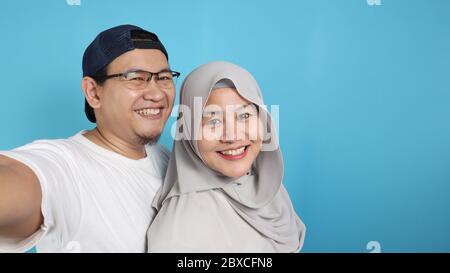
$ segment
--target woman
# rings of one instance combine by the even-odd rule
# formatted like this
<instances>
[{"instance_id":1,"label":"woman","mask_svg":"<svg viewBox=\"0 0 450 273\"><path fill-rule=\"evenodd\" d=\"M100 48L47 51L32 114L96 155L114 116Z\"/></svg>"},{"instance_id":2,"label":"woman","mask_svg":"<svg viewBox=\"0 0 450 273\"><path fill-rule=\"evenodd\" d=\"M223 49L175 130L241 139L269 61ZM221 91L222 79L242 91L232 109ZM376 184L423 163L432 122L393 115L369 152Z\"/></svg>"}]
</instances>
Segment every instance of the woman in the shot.
<instances>
[{"instance_id":1,"label":"woman","mask_svg":"<svg viewBox=\"0 0 450 273\"><path fill-rule=\"evenodd\" d=\"M295 252L301 249L305 234L305 226L295 213L285 188L282 184L283 166L281 154L269 114L264 110L262 97L258 86L251 74L239 66L226 62L213 62L201 66L189 74L183 83L181 90L177 137L174 144L165 180L153 204L158 213L148 232L148 252Z\"/></svg>"}]
</instances>

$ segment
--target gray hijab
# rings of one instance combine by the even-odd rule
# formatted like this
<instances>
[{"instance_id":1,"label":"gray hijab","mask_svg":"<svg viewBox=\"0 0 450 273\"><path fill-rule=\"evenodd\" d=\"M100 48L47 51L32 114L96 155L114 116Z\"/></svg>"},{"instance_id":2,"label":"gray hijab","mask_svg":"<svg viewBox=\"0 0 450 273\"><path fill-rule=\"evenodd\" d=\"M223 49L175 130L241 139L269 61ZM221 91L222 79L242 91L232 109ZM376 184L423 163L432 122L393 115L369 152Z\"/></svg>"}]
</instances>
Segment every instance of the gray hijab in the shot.
<instances>
[{"instance_id":1,"label":"gray hijab","mask_svg":"<svg viewBox=\"0 0 450 273\"><path fill-rule=\"evenodd\" d=\"M258 84L250 73L241 67L228 62L211 62L196 69L187 76L181 87L180 104L176 136L164 183L153 203L154 207L158 210L170 199L191 193L212 190L222 191L227 200L237 214L246 222L271 242L277 252L291 252L298 251L303 245L305 226L296 214L292 206L288 193L282 184L283 174L283 161L276 134L270 114L266 111ZM197 138L201 124L203 109L210 93L213 89L232 85L241 96L258 107L263 125L263 142L261 151L253 164L251 172L239 178L233 178L227 177L207 167L202 160L197 145Z\"/></svg>"}]
</instances>

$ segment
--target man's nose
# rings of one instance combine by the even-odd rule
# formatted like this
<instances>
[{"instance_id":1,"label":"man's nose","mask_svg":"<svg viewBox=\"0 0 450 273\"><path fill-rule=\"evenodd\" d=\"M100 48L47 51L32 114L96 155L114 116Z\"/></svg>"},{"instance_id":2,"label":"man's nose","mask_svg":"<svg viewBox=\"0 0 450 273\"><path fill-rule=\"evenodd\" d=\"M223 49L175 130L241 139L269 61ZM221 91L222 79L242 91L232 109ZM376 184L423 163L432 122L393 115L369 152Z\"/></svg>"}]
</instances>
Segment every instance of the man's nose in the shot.
<instances>
[{"instance_id":1,"label":"man's nose","mask_svg":"<svg viewBox=\"0 0 450 273\"><path fill-rule=\"evenodd\" d=\"M148 83L147 87L143 90L144 94L144 99L146 100L157 101L161 101L164 97L164 93L163 91L158 85L154 79L154 76Z\"/></svg>"}]
</instances>

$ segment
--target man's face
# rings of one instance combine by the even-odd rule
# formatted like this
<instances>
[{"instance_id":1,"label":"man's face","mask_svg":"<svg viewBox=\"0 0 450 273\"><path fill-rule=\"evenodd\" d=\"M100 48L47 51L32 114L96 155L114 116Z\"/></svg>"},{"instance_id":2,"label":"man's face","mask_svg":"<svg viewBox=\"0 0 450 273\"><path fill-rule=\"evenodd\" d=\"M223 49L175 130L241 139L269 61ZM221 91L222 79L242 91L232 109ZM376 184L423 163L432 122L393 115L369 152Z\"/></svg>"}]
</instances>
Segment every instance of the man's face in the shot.
<instances>
[{"instance_id":1,"label":"man's face","mask_svg":"<svg viewBox=\"0 0 450 273\"><path fill-rule=\"evenodd\" d=\"M175 84L163 87L157 84L155 80L156 76L154 75L146 88L142 90L134 90L127 87L127 84L121 77L108 79L104 83L99 89L99 98L102 105L95 110L98 126L110 131L124 140L135 143L146 144L156 141L162 133L165 124L172 110L174 101L175 91ZM165 56L161 51L153 49L136 49L125 53L117 58L108 65L107 75L123 73L133 70L143 70L153 72L159 72L170 68Z\"/></svg>"}]
</instances>

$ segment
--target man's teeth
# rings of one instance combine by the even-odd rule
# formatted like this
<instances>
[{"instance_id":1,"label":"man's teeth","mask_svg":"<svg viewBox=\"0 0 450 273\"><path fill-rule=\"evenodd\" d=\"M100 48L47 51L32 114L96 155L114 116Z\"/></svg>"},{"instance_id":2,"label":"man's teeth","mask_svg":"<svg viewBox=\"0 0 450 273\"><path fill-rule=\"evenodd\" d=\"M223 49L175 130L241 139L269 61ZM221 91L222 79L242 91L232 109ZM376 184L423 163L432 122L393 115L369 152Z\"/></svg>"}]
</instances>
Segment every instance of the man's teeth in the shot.
<instances>
[{"instance_id":1,"label":"man's teeth","mask_svg":"<svg viewBox=\"0 0 450 273\"><path fill-rule=\"evenodd\" d=\"M220 153L224 154L225 155L239 155L243 153L246 147L245 146L237 149L231 150L221 151Z\"/></svg>"},{"instance_id":2,"label":"man's teeth","mask_svg":"<svg viewBox=\"0 0 450 273\"><path fill-rule=\"evenodd\" d=\"M145 116L154 115L158 115L160 113L161 109L159 108L146 108L148 109L144 109L136 110L135 112L141 115Z\"/></svg>"}]
</instances>

